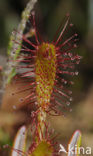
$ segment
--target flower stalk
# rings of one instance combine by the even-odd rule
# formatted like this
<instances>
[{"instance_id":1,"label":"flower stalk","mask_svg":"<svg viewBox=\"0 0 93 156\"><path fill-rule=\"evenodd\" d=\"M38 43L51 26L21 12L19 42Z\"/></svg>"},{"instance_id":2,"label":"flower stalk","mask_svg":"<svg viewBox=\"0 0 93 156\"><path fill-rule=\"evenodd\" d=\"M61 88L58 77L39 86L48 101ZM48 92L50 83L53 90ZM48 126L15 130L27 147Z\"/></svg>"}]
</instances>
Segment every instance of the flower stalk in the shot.
<instances>
[{"instance_id":1,"label":"flower stalk","mask_svg":"<svg viewBox=\"0 0 93 156\"><path fill-rule=\"evenodd\" d=\"M34 7L35 3L36 5L37 0L30 0L22 14L22 19L19 25L18 24L17 32L15 33L12 33L11 38L10 36L10 40L8 48L8 53L7 51L9 58L7 65L7 69L5 70L4 77L4 86L8 83L10 83L11 82L13 77L17 74L16 69L16 65L17 67L18 63L19 62L15 61L18 57L20 53L22 46L22 36L24 32L26 25L27 20L29 19L30 15L31 12ZM32 36L34 35L34 33L33 29L31 29L29 35ZM16 33L18 32L20 32L21 33ZM16 48L16 52L15 50Z\"/></svg>"}]
</instances>

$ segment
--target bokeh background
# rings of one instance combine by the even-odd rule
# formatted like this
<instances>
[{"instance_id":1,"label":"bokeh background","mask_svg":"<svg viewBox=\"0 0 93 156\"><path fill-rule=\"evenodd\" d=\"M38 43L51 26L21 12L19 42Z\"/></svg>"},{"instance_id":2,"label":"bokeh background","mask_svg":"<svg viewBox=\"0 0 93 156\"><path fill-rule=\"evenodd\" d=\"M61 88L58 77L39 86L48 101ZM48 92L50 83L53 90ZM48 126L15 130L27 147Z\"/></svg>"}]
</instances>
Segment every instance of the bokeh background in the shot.
<instances>
[{"instance_id":1,"label":"bokeh background","mask_svg":"<svg viewBox=\"0 0 93 156\"><path fill-rule=\"evenodd\" d=\"M77 51L83 58L77 70L79 71L79 75L72 79L76 84L72 86L73 96L73 101L71 107L73 111L66 113L66 117L48 117L51 123L51 128L52 126L55 130L61 134L59 138L60 142L66 147L69 140L71 136L76 129L80 129L82 133L82 146L86 147L89 146L91 147L93 153L93 0L81 0L83 1L75 0L38 0L39 4L38 2L36 13L38 13L37 20L39 24L39 28L44 37L52 40L55 33L57 29L61 22L64 18L67 13L70 13L72 23L74 24L74 30L78 33L79 39ZM0 66L2 66L2 69L0 73L0 83L1 87L0 92L0 101L1 105L0 114L0 156L6 156L8 153L8 149L2 149L3 145L8 144L12 145L13 140L15 133L20 125L24 124L26 119L24 111L21 106L17 112L11 112L11 105L16 103L17 99L19 99L19 96L14 99L10 95L11 92L15 90L15 85L11 85L9 86L5 97L3 98L1 97L5 94L2 89L2 85L3 81L2 78L2 74L5 68L7 60L7 49L9 41L9 37L14 28L18 28L17 27L21 19L21 14L27 4L28 0L0 0ZM41 19L38 19L38 15L39 17ZM17 101L17 106L19 103ZM3 104L3 109L1 108Z\"/></svg>"}]
</instances>

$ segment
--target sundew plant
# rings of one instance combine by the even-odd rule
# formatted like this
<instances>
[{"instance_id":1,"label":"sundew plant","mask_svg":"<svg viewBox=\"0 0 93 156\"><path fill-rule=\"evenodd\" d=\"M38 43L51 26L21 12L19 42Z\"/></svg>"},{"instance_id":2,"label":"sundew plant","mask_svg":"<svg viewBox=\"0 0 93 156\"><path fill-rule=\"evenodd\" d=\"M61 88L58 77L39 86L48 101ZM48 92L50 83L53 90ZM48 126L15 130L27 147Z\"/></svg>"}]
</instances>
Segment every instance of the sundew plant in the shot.
<instances>
[{"instance_id":1,"label":"sundew plant","mask_svg":"<svg viewBox=\"0 0 93 156\"><path fill-rule=\"evenodd\" d=\"M72 77L78 75L78 72L76 70L76 65L79 64L81 57L77 54L76 54L75 50L77 46L78 35L75 33L67 39L64 39L67 33L72 29L73 25L70 21L70 17L68 13L66 16L64 25L61 24L54 36L53 40L51 42L47 41L44 41L42 34L39 33L38 26L36 23L34 7L36 0L30 0L27 6L22 15L22 19L18 27L18 29L13 31L10 41L8 50L9 60L7 67L7 71L6 75L7 83L11 83L12 79L18 84L22 84L21 88L20 88L12 94L12 96L21 92L25 92L29 90L28 96L20 98L21 106L25 102L28 108L28 104L31 108L31 121L28 126L24 125L19 129L14 141L13 147L11 147L11 156L18 156L22 155L31 156L53 156L62 155L64 151L59 147L60 143L56 141L57 134L53 131L51 126L47 123L46 118L47 114L54 116L64 115L65 111L71 111L70 104L72 100L72 91L66 88L73 84ZM77 144L77 152L74 153L75 156L78 155L78 150L80 143L81 134L79 130L76 130L71 139L69 144L74 147ZM33 137L28 140L30 140L29 147L27 144L28 127L30 127L30 131ZM66 155L71 156L74 154L70 151L66 151ZM65 75L71 76L70 80L65 79ZM26 29L30 23L30 27L28 31Z\"/></svg>"}]
</instances>

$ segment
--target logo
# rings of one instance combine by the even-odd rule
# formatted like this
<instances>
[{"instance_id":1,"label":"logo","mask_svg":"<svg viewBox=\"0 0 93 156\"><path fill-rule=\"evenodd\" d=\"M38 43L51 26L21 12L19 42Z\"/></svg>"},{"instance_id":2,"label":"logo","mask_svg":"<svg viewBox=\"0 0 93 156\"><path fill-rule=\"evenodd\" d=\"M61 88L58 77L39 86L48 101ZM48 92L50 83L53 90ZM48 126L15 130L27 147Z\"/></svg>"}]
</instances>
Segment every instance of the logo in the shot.
<instances>
[{"instance_id":1,"label":"logo","mask_svg":"<svg viewBox=\"0 0 93 156\"><path fill-rule=\"evenodd\" d=\"M85 147L87 148L81 147L76 146L78 145L73 146L72 147L70 143L68 146L68 151L66 151L66 150L62 144L59 145L60 147L59 153L63 152L67 154L69 154L69 156L72 155L77 155L81 154L86 155L84 154L89 155L93 154L92 153L92 151L91 147Z\"/></svg>"}]
</instances>

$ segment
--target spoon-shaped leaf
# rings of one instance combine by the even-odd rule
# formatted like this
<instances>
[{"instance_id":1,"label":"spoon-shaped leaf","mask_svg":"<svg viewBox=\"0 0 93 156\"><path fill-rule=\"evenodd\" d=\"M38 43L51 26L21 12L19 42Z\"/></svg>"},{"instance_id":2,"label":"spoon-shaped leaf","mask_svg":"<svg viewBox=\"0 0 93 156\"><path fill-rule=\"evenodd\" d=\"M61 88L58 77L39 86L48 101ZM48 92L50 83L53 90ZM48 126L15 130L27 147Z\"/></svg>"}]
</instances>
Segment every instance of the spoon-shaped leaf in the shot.
<instances>
[{"instance_id":1,"label":"spoon-shaped leaf","mask_svg":"<svg viewBox=\"0 0 93 156\"><path fill-rule=\"evenodd\" d=\"M72 137L68 145L68 152L67 156L78 156L79 154L79 149L81 142L81 132L78 130L76 130L72 136Z\"/></svg>"},{"instance_id":2,"label":"spoon-shaped leaf","mask_svg":"<svg viewBox=\"0 0 93 156\"><path fill-rule=\"evenodd\" d=\"M26 136L27 130L25 126L22 126L18 131L16 136L14 142L13 148L11 156L19 156L19 153L24 152L25 152Z\"/></svg>"}]
</instances>

